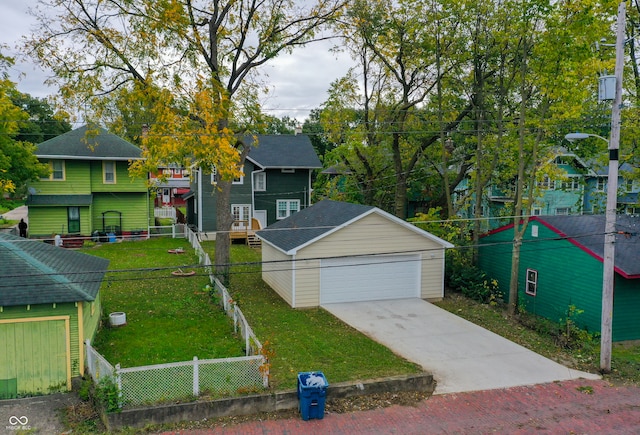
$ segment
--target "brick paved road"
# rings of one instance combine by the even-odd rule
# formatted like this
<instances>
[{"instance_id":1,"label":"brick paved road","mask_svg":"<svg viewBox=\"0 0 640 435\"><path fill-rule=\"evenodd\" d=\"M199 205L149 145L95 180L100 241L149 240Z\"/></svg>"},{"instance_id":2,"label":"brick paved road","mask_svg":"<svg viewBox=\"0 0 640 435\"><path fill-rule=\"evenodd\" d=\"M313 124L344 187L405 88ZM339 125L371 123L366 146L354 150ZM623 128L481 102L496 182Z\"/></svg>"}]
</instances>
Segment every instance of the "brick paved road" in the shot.
<instances>
[{"instance_id":1,"label":"brick paved road","mask_svg":"<svg viewBox=\"0 0 640 435\"><path fill-rule=\"evenodd\" d=\"M187 435L242 434L403 434L550 434L640 434L640 387L616 387L599 380L574 380L549 384L465 393L458 393L433 396L414 407L395 406L384 409L343 414L325 414L324 419L304 421L300 419L249 422L230 427L178 432Z\"/></svg>"}]
</instances>

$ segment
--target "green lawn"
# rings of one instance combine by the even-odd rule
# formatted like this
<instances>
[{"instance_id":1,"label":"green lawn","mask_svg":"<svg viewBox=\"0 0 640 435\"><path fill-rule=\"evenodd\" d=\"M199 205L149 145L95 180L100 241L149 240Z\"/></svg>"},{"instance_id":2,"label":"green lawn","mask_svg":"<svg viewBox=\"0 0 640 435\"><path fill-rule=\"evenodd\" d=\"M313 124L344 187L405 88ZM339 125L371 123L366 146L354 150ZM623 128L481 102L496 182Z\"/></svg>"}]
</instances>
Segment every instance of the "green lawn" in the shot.
<instances>
[{"instance_id":1,"label":"green lawn","mask_svg":"<svg viewBox=\"0 0 640 435\"><path fill-rule=\"evenodd\" d=\"M100 245L90 248L84 248L83 252L110 259L110 265L101 292L103 304L104 326L108 324L108 313L121 311L126 313L127 326L114 328L105 327L100 330L94 343L99 352L113 365L120 363L122 367L128 367L191 360L195 356L201 359L244 356L242 340L234 333L231 321L218 306L212 304L207 294L202 291L208 280L207 276L175 277L170 273L179 268L185 270L198 270L199 274L203 274L202 270L185 266L197 264L197 258L184 239L159 238L146 241L134 241ZM168 253L169 249L184 247L187 253L178 255Z\"/></svg>"},{"instance_id":2,"label":"green lawn","mask_svg":"<svg viewBox=\"0 0 640 435\"><path fill-rule=\"evenodd\" d=\"M259 339L274 351L274 355L271 359L271 384L275 389L295 388L297 380L297 373L301 371L323 371L329 383L351 380L361 380L400 374L416 373L421 371L420 367L395 355L391 351L352 328L322 309L293 309L262 281L259 263L261 259L261 251L234 244L231 251L231 262L236 265L232 267L230 291L232 298L237 301ZM203 242L202 247L213 259L214 242Z\"/></svg>"},{"instance_id":3,"label":"green lawn","mask_svg":"<svg viewBox=\"0 0 640 435\"><path fill-rule=\"evenodd\" d=\"M174 278L170 272L181 266L195 265L198 261L185 239L160 238L150 240L99 245L82 251L111 259L110 270L101 291L105 314L121 310L127 315L127 326L118 328L103 328L96 337L95 346L112 364L120 363L125 367L189 360L196 356L201 359L241 356L243 343L233 332L232 322L202 289L209 282L201 269L196 277ZM270 382L273 389L295 388L299 371L323 371L329 383L419 372L419 367L395 355L391 351L338 320L323 309L293 310L262 281L260 271L260 252L243 245L233 244L231 254L231 262L240 264L232 267L230 293L237 302L260 341L272 352ZM169 254L166 250L184 246L188 253L179 255ZM202 247L214 258L214 243L206 242ZM195 268L181 267L187 271Z\"/></svg>"}]
</instances>

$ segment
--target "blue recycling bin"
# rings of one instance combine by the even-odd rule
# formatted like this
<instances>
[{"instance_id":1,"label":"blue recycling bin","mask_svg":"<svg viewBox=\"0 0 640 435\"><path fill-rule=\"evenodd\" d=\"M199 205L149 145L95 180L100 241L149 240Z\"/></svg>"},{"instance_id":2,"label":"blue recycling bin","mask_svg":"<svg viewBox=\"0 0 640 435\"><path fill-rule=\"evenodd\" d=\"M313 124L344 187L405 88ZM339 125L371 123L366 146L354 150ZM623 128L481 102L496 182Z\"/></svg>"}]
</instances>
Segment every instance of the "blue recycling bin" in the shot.
<instances>
[{"instance_id":1,"label":"blue recycling bin","mask_svg":"<svg viewBox=\"0 0 640 435\"><path fill-rule=\"evenodd\" d=\"M303 420L316 419L323 419L324 413L326 394L326 390L329 385L326 378L322 372L300 372L298 375L298 387L299 409Z\"/></svg>"}]
</instances>

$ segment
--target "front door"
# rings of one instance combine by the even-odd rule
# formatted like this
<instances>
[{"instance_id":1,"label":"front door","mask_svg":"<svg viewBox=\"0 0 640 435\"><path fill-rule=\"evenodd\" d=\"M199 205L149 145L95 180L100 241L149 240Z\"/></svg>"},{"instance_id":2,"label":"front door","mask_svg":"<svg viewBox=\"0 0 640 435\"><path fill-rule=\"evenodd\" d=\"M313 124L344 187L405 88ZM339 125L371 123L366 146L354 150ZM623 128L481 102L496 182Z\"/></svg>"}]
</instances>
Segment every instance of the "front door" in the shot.
<instances>
[{"instance_id":1,"label":"front door","mask_svg":"<svg viewBox=\"0 0 640 435\"><path fill-rule=\"evenodd\" d=\"M68 207L68 233L72 234L75 233L80 233L80 214L79 207L76 206L72 207Z\"/></svg>"}]
</instances>

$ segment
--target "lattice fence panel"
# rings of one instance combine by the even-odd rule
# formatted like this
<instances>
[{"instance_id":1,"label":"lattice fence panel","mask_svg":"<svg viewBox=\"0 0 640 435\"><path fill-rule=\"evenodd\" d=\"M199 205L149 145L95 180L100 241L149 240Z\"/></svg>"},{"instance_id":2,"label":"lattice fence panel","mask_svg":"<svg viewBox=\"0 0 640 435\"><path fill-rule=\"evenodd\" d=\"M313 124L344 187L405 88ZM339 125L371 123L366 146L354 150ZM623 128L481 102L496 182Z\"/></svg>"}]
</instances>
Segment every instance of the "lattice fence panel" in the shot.
<instances>
[{"instance_id":1,"label":"lattice fence panel","mask_svg":"<svg viewBox=\"0 0 640 435\"><path fill-rule=\"evenodd\" d=\"M264 390L263 381L263 377L259 367L263 364L263 358L260 356L237 358L207 362L203 361L199 361L199 384L201 394L205 394L215 396L232 396L240 393L255 392Z\"/></svg>"},{"instance_id":2,"label":"lattice fence panel","mask_svg":"<svg viewBox=\"0 0 640 435\"><path fill-rule=\"evenodd\" d=\"M193 397L193 365L189 363L177 363L177 364L153 366L144 368L124 369L118 372L121 380L121 398L124 406L135 406L188 398Z\"/></svg>"}]
</instances>

